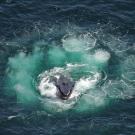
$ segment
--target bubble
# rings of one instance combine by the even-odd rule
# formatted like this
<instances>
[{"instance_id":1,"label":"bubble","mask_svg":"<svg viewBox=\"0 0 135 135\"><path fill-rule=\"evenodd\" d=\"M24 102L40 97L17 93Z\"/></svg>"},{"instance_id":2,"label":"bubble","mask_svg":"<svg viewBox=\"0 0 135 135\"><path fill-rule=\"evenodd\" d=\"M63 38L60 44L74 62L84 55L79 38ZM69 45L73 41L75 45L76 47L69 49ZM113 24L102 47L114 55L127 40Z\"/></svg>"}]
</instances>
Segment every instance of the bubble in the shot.
<instances>
[{"instance_id":1,"label":"bubble","mask_svg":"<svg viewBox=\"0 0 135 135\"><path fill-rule=\"evenodd\" d=\"M53 47L49 50L48 55L48 59L49 65L57 66L61 66L64 65L64 64L66 60L66 54L65 53L61 48L57 47Z\"/></svg>"},{"instance_id":2,"label":"bubble","mask_svg":"<svg viewBox=\"0 0 135 135\"><path fill-rule=\"evenodd\" d=\"M73 52L71 51L75 52L73 51L77 52L80 51L78 52L83 51L84 48L82 47L85 46L85 42L82 41L78 39L74 38L70 38L66 40L63 40L63 46L66 51L70 51Z\"/></svg>"},{"instance_id":3,"label":"bubble","mask_svg":"<svg viewBox=\"0 0 135 135\"><path fill-rule=\"evenodd\" d=\"M102 88L102 90L106 95L108 97L112 99L128 99L133 98L135 93L134 90L135 90L134 87L128 84L122 80L110 80L106 82Z\"/></svg>"},{"instance_id":4,"label":"bubble","mask_svg":"<svg viewBox=\"0 0 135 135\"><path fill-rule=\"evenodd\" d=\"M94 56L95 60L101 63L103 63L107 62L110 58L111 57L109 52L106 51L101 49L97 49L99 50L96 50Z\"/></svg>"},{"instance_id":5,"label":"bubble","mask_svg":"<svg viewBox=\"0 0 135 135\"><path fill-rule=\"evenodd\" d=\"M101 49L97 49L93 55L93 53L89 54L91 53L87 53L83 54L82 59L81 57L81 62L86 64L89 66L87 66L87 70L94 71L104 71L108 65L108 62L111 56L110 53L105 50ZM82 69L85 70L86 70L86 69Z\"/></svg>"},{"instance_id":6,"label":"bubble","mask_svg":"<svg viewBox=\"0 0 135 135\"><path fill-rule=\"evenodd\" d=\"M27 104L38 101L37 100L37 95L35 91L35 87L33 82L34 78L34 75L35 77L37 73L40 72L41 65L43 58L43 53L39 50L41 49L36 48L32 51L34 52L31 54L26 55L24 52L21 52L13 57L10 57L8 62L9 68L8 76L8 80L7 82L10 88L10 91L8 91L9 94L15 92L17 96L17 101L22 103ZM37 71L38 69L38 72Z\"/></svg>"},{"instance_id":7,"label":"bubble","mask_svg":"<svg viewBox=\"0 0 135 135\"><path fill-rule=\"evenodd\" d=\"M52 97L56 97L56 94L57 90L53 83L51 82L50 81L48 77L46 77L42 79L38 87L38 89L40 92L41 96Z\"/></svg>"},{"instance_id":8,"label":"bubble","mask_svg":"<svg viewBox=\"0 0 135 135\"><path fill-rule=\"evenodd\" d=\"M95 109L106 105L110 99L126 99L133 98L134 94L134 68L135 58L134 60L134 55L126 58L118 57L118 62L115 63L115 58L113 61L113 55L120 56L119 53L121 53L121 56L126 56L128 55L126 51L129 49L128 42L124 40L111 35L107 37L108 34L97 32L79 31L64 33L57 33L57 29L52 29L50 32L45 34L45 38L44 37L34 39L37 36L33 36L33 40L29 40L29 43L31 43L31 47L37 46L45 49L36 48L30 52L25 53L23 51L14 56L9 58L8 63L8 76L10 91L16 93L18 103L19 102L28 103L32 102L34 104L39 99L44 110L53 113L66 111L72 109L76 112L88 112ZM54 77L59 78L61 74L75 81L75 86L73 91L71 95L68 100L62 100L57 97L57 89L52 79ZM107 71L108 65L113 74L118 66L119 68L119 60L124 60L120 62L121 68L122 77L116 75L116 78L111 78ZM103 40L101 39L102 37L101 33L104 35ZM66 35L62 38L61 40L61 35ZM27 41L25 41L25 45L28 45ZM118 65L113 65L113 62ZM49 41L50 45L47 45ZM45 39L48 41L46 43Z\"/></svg>"},{"instance_id":9,"label":"bubble","mask_svg":"<svg viewBox=\"0 0 135 135\"><path fill-rule=\"evenodd\" d=\"M95 44L96 44L96 40L92 37L91 37L87 34L83 35L81 35L77 37L72 35L69 36L69 35L64 36L64 38L62 40L63 47L66 51L71 52L83 52L88 50L94 48Z\"/></svg>"},{"instance_id":10,"label":"bubble","mask_svg":"<svg viewBox=\"0 0 135 135\"><path fill-rule=\"evenodd\" d=\"M127 80L126 81L135 83L135 63L134 65L135 61L135 56L133 55L128 56L122 63L121 66L122 71L122 75L123 79Z\"/></svg>"},{"instance_id":11,"label":"bubble","mask_svg":"<svg viewBox=\"0 0 135 135\"><path fill-rule=\"evenodd\" d=\"M85 92L80 99L75 107L75 112L83 113L84 112L89 112L96 111L96 109L101 107L105 106L106 103L105 96L102 91L96 89L96 88L92 88L88 90L86 94Z\"/></svg>"}]
</instances>

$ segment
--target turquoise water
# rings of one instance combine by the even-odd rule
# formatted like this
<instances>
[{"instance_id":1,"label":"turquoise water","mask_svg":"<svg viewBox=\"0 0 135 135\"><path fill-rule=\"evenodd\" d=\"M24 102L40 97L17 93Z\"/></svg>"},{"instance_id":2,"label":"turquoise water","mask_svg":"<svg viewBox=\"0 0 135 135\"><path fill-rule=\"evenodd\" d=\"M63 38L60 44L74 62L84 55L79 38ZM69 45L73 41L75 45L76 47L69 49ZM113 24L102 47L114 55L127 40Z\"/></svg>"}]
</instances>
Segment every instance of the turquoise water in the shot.
<instances>
[{"instance_id":1,"label":"turquoise water","mask_svg":"<svg viewBox=\"0 0 135 135\"><path fill-rule=\"evenodd\" d=\"M17 97L17 102L27 105L33 103L41 99L44 100L45 104L43 108L46 110L50 110L50 113L58 112L76 108L75 110L81 111L85 108L84 110L89 110L90 106L98 106L98 104L104 104L105 94L103 98L99 96L99 92L94 89L98 83L107 78L107 70L108 62L112 55L104 49L97 49L90 52L92 48L94 48L96 40L91 40L91 37L87 37L87 39L78 37L74 38L69 37L61 42L63 47L56 46L48 47L45 52L40 48L33 47L31 54L26 54L25 52L21 51L13 57L11 57L8 59L7 84L11 89L9 90L9 94L15 93ZM52 97L56 96L56 86L47 80L51 79L50 76L56 76L60 74L62 74L66 76L70 75L72 79L76 81L75 90L73 90L73 94L72 100L64 101L61 100L56 97L52 100ZM78 107L72 106L80 102ZM50 103L51 101L56 102L56 105ZM101 77L105 74L105 79ZM81 107L83 103L86 107ZM81 104L80 100L84 100ZM48 93L51 96L47 97ZM46 98L49 100L51 100L47 102ZM43 95L45 97L39 97ZM58 108L55 106L58 105ZM40 40L39 42L38 44L40 44ZM90 42L93 41L93 45L92 42ZM55 108L55 110L52 109Z\"/></svg>"},{"instance_id":2,"label":"turquoise water","mask_svg":"<svg viewBox=\"0 0 135 135\"><path fill-rule=\"evenodd\" d=\"M76 1L38 1L13 1L15 0L5 1L0 2L0 52L1 67L0 78L0 110L0 134L3 135L9 134L13 135L20 134L25 135L29 134L62 135L80 135L84 134L89 135L133 135L135 132L135 110L134 112L135 102L134 98L135 92L135 62L134 17L134 8L135 2L131 0L127 1L122 0L108 1ZM68 100L62 100L57 97L55 85L50 81L52 76L58 78L61 74L75 81L75 85L73 92Z\"/></svg>"}]
</instances>

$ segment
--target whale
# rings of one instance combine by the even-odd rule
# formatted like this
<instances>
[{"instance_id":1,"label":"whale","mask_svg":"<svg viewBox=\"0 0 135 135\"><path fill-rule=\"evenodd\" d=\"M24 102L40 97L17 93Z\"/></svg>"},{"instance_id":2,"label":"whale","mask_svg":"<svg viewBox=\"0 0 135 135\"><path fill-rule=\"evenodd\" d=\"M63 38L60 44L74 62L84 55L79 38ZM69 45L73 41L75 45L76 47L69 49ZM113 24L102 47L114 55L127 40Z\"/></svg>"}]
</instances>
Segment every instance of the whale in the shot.
<instances>
[{"instance_id":1,"label":"whale","mask_svg":"<svg viewBox=\"0 0 135 135\"><path fill-rule=\"evenodd\" d=\"M60 76L61 77L57 78L52 79L54 80L54 83L57 89L56 95L61 99L63 100L67 100L70 96L72 93L73 89L75 85L75 82L69 78L64 76L65 75L60 75Z\"/></svg>"}]
</instances>

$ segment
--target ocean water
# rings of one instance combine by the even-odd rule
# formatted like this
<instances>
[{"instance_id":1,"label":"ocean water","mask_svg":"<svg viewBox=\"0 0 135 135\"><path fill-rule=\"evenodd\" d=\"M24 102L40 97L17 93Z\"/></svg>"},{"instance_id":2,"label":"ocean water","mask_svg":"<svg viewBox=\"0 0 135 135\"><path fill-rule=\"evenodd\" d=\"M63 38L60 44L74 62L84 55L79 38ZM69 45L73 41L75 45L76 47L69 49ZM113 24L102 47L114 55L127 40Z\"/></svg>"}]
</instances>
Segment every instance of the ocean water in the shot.
<instances>
[{"instance_id":1,"label":"ocean water","mask_svg":"<svg viewBox=\"0 0 135 135\"><path fill-rule=\"evenodd\" d=\"M71 1L57 0L1 0L0 3L0 135L88 135L135 135L135 0L130 0L69 0ZM57 97L56 93L57 89L51 79L53 77L59 78L60 74L66 76L75 81L75 86L69 100L62 100Z\"/></svg>"}]
</instances>

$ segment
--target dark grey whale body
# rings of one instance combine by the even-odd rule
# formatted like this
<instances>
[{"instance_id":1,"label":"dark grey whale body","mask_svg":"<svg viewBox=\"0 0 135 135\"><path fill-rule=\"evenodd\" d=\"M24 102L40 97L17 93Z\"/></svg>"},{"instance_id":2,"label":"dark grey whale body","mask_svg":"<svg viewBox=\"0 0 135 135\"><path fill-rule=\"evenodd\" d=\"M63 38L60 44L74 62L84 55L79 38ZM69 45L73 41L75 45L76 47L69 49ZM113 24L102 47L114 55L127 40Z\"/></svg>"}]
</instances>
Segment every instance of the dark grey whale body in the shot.
<instances>
[{"instance_id":1,"label":"dark grey whale body","mask_svg":"<svg viewBox=\"0 0 135 135\"><path fill-rule=\"evenodd\" d=\"M57 88L57 93L56 93L58 97L59 97L64 100L67 100L70 96L73 90L75 83L75 82L68 78L62 75L58 78L60 79L55 78L54 81L55 79L54 83L55 81L55 85Z\"/></svg>"}]
</instances>

